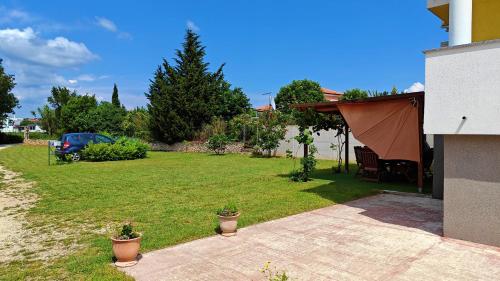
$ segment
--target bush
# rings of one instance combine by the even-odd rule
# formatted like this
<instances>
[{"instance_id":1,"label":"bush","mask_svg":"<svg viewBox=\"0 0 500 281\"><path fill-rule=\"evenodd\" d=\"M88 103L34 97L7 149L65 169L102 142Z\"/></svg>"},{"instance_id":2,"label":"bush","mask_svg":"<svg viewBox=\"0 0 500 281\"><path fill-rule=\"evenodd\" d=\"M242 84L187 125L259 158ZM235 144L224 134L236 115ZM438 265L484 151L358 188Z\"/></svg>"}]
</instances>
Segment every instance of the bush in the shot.
<instances>
[{"instance_id":1,"label":"bush","mask_svg":"<svg viewBox=\"0 0 500 281\"><path fill-rule=\"evenodd\" d=\"M210 137L207 143L207 148L213 151L217 154L219 155L224 153L226 149L227 146L230 142L229 138L224 134L218 134Z\"/></svg>"},{"instance_id":2,"label":"bush","mask_svg":"<svg viewBox=\"0 0 500 281\"><path fill-rule=\"evenodd\" d=\"M112 144L106 143L101 143L95 144L90 142L83 151L82 149L82 158L89 161L93 161L97 162L102 161L108 161L129 160L145 158L147 154L148 145L136 139L120 138L116 142Z\"/></svg>"},{"instance_id":3,"label":"bush","mask_svg":"<svg viewBox=\"0 0 500 281\"><path fill-rule=\"evenodd\" d=\"M8 144L23 143L24 138L22 135L14 134L8 134L0 133L0 144Z\"/></svg>"},{"instance_id":4,"label":"bush","mask_svg":"<svg viewBox=\"0 0 500 281\"><path fill-rule=\"evenodd\" d=\"M123 225L121 230L115 237L116 239L123 240L128 240L137 238L141 235L140 234L134 231L132 223L129 222Z\"/></svg>"}]
</instances>

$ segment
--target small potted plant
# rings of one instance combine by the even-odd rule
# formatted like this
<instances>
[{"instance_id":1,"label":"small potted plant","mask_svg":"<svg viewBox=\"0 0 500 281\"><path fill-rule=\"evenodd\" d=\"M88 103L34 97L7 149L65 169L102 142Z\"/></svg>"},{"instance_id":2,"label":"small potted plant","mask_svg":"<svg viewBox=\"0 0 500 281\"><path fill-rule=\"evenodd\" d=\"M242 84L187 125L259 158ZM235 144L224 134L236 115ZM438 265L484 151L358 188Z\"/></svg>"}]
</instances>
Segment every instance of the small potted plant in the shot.
<instances>
[{"instance_id":1,"label":"small potted plant","mask_svg":"<svg viewBox=\"0 0 500 281\"><path fill-rule=\"evenodd\" d=\"M229 204L216 211L219 219L219 224L222 236L231 236L236 235L237 226L237 222L240 215L237 208L234 204Z\"/></svg>"},{"instance_id":2,"label":"small potted plant","mask_svg":"<svg viewBox=\"0 0 500 281\"><path fill-rule=\"evenodd\" d=\"M111 238L112 242L112 247L113 253L116 258L115 266L122 267L132 266L137 264L137 257L139 253L141 238L140 233L134 231L131 223L127 223L122 226L121 231L115 236Z\"/></svg>"}]
</instances>

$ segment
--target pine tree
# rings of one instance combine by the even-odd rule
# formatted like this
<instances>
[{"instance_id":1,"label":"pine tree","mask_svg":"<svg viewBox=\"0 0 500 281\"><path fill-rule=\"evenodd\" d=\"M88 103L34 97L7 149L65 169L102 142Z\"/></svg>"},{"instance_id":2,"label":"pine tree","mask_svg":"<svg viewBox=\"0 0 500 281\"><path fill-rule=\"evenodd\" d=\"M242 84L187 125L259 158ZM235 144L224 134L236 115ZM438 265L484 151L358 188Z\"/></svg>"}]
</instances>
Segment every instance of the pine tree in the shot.
<instances>
[{"instance_id":1,"label":"pine tree","mask_svg":"<svg viewBox=\"0 0 500 281\"><path fill-rule=\"evenodd\" d=\"M118 90L116 83L115 83L113 88L112 99L112 104L117 107L121 107L121 103L119 99Z\"/></svg>"}]
</instances>

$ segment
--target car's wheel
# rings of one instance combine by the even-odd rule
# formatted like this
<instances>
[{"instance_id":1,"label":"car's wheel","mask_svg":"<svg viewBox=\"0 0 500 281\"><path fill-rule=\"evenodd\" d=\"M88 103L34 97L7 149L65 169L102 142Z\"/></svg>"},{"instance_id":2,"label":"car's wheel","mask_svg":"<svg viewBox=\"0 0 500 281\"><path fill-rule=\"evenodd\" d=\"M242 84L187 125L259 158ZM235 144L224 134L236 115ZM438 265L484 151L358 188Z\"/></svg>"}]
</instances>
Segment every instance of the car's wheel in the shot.
<instances>
[{"instance_id":1,"label":"car's wheel","mask_svg":"<svg viewBox=\"0 0 500 281\"><path fill-rule=\"evenodd\" d=\"M77 162L80 160L80 155L77 153L73 153L72 156L72 161Z\"/></svg>"}]
</instances>

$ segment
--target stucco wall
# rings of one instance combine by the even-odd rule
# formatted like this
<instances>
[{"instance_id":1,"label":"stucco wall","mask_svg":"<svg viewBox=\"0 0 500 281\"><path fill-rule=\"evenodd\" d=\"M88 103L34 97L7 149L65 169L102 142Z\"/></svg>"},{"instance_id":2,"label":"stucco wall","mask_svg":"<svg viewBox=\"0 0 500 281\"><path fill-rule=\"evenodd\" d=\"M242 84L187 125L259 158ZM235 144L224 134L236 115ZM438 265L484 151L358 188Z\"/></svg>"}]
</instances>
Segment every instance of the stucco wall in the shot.
<instances>
[{"instance_id":1,"label":"stucco wall","mask_svg":"<svg viewBox=\"0 0 500 281\"><path fill-rule=\"evenodd\" d=\"M500 136L470 136L448 135L444 137L445 156L444 169L444 235L449 237L491 245L500 246Z\"/></svg>"},{"instance_id":2,"label":"stucco wall","mask_svg":"<svg viewBox=\"0 0 500 281\"><path fill-rule=\"evenodd\" d=\"M327 131L321 130L319 136L316 134L313 135L314 139L314 144L318 150L317 157L318 159L337 160L337 153L330 148L331 143L337 144L336 137L335 139L336 131ZM287 149L291 150L296 157L303 157L303 147L298 145L298 142L293 138L298 135L299 131L297 126L287 126L287 132L284 140L280 142L280 145L278 149L276 154L279 156L285 156ZM349 159L351 163L355 163L354 146L364 146L358 141L350 134L349 145L350 146L349 153ZM344 153L342 153L342 159L344 159Z\"/></svg>"},{"instance_id":3,"label":"stucco wall","mask_svg":"<svg viewBox=\"0 0 500 281\"><path fill-rule=\"evenodd\" d=\"M451 48L440 49L426 52L426 93L424 123L424 133L429 134L458 134L481 135L500 135L500 39L498 41L479 43Z\"/></svg>"}]
</instances>

